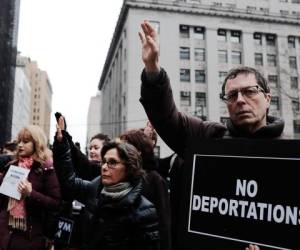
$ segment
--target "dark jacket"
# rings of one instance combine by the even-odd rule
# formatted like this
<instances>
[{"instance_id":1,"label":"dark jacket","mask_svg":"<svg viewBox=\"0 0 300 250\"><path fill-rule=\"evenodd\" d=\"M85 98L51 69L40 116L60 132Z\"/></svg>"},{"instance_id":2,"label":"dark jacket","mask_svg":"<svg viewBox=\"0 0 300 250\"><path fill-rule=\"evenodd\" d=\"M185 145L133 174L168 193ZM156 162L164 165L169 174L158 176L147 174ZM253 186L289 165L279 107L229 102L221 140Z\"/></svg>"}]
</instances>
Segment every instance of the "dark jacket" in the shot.
<instances>
[{"instance_id":1,"label":"dark jacket","mask_svg":"<svg viewBox=\"0 0 300 250\"><path fill-rule=\"evenodd\" d=\"M131 191L124 197L120 200L114 202L101 194L102 187L100 176L91 181L86 181L76 177L74 173L71 157L70 150L68 143L64 137L62 142L55 141L53 150L54 162L61 180L63 188L69 191L75 198L86 206L87 229L88 227L87 237L84 241L86 244L85 249L119 250L138 250L142 249L149 250L154 250L159 249L159 243L158 220L155 208L148 200L141 195L142 186L141 182L137 183Z\"/></svg>"},{"instance_id":2,"label":"dark jacket","mask_svg":"<svg viewBox=\"0 0 300 250\"><path fill-rule=\"evenodd\" d=\"M7 211L8 197L4 195L0 194L0 249L2 250L7 249L9 243L10 245L10 249L16 249L21 250L34 249L38 250L45 249L45 234L46 234L44 225L47 212L54 211L59 208L60 196L60 188L56 174L52 164L41 165L39 162L34 161L28 176L28 180L32 185L32 191L30 196L25 199L25 203L27 215L27 231L23 232L12 230L8 227L8 217L9 215ZM6 168L1 168L4 174L0 176L0 183L2 183L3 178L8 167ZM17 160L11 163L17 165Z\"/></svg>"},{"instance_id":3,"label":"dark jacket","mask_svg":"<svg viewBox=\"0 0 300 250\"><path fill-rule=\"evenodd\" d=\"M73 164L76 175L81 178L87 180L91 180L93 179L100 174L100 162L96 161L90 161L87 156L83 153L81 151L78 147L76 147L72 139L72 137L67 131L63 130L62 132L63 134L67 139L70 146L72 157Z\"/></svg>"},{"instance_id":4,"label":"dark jacket","mask_svg":"<svg viewBox=\"0 0 300 250\"><path fill-rule=\"evenodd\" d=\"M142 195L146 197L150 202L152 202L156 209L158 215L159 225L160 239L160 243L161 249L166 250L171 250L171 212L169 196L167 183L163 177L154 170L146 170L146 175L144 179L142 191Z\"/></svg>"},{"instance_id":5,"label":"dark jacket","mask_svg":"<svg viewBox=\"0 0 300 250\"><path fill-rule=\"evenodd\" d=\"M180 157L183 157L187 146L186 144L190 138L220 138L225 136L232 137L263 138L277 138L281 136L284 126L283 120L268 116L267 119L267 126L261 128L253 134L247 134L238 129L229 121L226 127L223 124L215 122L207 122L195 117L188 116L178 111L174 101L169 79L166 72L162 69L158 75L150 78L143 70L142 77L141 96L140 101L143 105L149 119L161 137L171 149L175 151Z\"/></svg>"},{"instance_id":6,"label":"dark jacket","mask_svg":"<svg viewBox=\"0 0 300 250\"><path fill-rule=\"evenodd\" d=\"M169 197L167 184L165 180L158 174L157 169L157 163L155 160L154 155L149 154L143 158L143 168L147 171L143 182L142 195L152 203L155 207L157 212L159 223L160 243L161 249L167 250L171 250L171 213ZM72 137L65 131L63 131L63 136L65 136L67 140L70 145L73 163L76 176L86 180L91 180L99 176L100 172L100 167L99 163L93 162L88 162L87 158L80 150L76 148L72 140ZM83 227L84 235L86 230Z\"/></svg>"},{"instance_id":7,"label":"dark jacket","mask_svg":"<svg viewBox=\"0 0 300 250\"><path fill-rule=\"evenodd\" d=\"M13 160L13 157L10 155L0 155L0 173L4 170L2 170L6 165L6 164Z\"/></svg>"}]
</instances>

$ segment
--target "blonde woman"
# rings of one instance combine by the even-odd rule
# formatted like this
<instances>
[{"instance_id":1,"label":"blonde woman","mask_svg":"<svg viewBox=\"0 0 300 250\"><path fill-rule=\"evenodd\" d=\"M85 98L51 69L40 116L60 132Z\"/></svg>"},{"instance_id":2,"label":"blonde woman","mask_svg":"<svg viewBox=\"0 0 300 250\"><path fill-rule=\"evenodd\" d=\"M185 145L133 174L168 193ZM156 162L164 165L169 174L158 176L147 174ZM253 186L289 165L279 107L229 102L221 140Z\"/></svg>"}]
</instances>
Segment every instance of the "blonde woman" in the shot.
<instances>
[{"instance_id":1,"label":"blonde woman","mask_svg":"<svg viewBox=\"0 0 300 250\"><path fill-rule=\"evenodd\" d=\"M18 190L21 194L21 199L19 200L0 194L0 249L17 250L25 250L32 249L39 250L46 249L46 240L43 222L46 212L58 209L60 198L60 190L57 177L53 167L50 151L47 147L45 135L39 126L31 125L20 129L17 140L18 144L16 160L10 162L4 166L0 166L1 172L0 185L10 165L14 165L23 168L29 169L29 174L26 180L21 180L18 184Z\"/></svg>"}]
</instances>

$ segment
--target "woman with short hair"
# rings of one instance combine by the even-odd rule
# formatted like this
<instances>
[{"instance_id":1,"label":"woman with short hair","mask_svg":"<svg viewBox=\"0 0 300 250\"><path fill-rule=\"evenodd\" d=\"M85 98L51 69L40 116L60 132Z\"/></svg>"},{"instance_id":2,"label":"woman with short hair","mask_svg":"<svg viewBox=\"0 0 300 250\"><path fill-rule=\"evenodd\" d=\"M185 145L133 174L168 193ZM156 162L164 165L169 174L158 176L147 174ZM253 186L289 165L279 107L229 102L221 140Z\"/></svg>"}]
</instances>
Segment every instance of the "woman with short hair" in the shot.
<instances>
[{"instance_id":1,"label":"woman with short hair","mask_svg":"<svg viewBox=\"0 0 300 250\"><path fill-rule=\"evenodd\" d=\"M138 250L142 249L149 250L155 250L159 249L159 241L158 220L155 208L151 202L141 195L142 184L141 180L144 174L140 155L134 146L127 143L108 142L103 147L101 153L102 158L101 171L101 178L100 176L91 181L86 181L76 177L73 168L68 141L62 136L59 126L54 144L54 162L61 180L63 188L67 190L74 198L85 204L87 216L87 225L88 231L84 236L84 249L97 249L106 250L110 249L119 250Z\"/></svg>"}]
</instances>

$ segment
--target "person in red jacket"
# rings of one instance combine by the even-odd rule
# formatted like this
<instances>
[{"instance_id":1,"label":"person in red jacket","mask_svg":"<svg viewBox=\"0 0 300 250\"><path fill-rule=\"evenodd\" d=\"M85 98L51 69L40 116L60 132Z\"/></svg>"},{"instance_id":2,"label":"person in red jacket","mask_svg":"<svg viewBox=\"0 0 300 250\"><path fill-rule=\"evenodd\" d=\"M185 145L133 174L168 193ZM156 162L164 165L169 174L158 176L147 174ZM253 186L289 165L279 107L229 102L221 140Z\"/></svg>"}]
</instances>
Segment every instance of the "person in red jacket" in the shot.
<instances>
[{"instance_id":1,"label":"person in red jacket","mask_svg":"<svg viewBox=\"0 0 300 250\"><path fill-rule=\"evenodd\" d=\"M10 162L4 166L0 166L0 170L2 174L0 177L1 184L9 167L12 165L22 168L29 169L29 173L27 179L21 180L18 184L17 188L21 195L21 199L18 200L0 193L0 249L19 250L27 250L29 249L42 250L46 249L46 240L45 221L46 213L58 209L60 201L60 187L58 181L52 162L50 151L47 147L46 136L39 126L30 125L22 128L18 134L17 140L18 144L16 159Z\"/></svg>"}]
</instances>

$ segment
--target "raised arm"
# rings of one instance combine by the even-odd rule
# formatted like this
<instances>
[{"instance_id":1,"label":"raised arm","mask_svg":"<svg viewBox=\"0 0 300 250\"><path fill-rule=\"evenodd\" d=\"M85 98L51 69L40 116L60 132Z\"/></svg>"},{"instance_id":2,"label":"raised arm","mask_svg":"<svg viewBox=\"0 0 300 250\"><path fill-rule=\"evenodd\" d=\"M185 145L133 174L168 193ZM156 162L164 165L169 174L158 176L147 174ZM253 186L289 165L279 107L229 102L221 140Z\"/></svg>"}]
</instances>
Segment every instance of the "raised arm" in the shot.
<instances>
[{"instance_id":1,"label":"raised arm","mask_svg":"<svg viewBox=\"0 0 300 250\"><path fill-rule=\"evenodd\" d=\"M141 24L142 30L139 34L142 46L142 59L145 65L145 69L142 74L141 96L140 100L150 121L160 136L169 147L181 157L183 157L189 139L194 137L201 138L210 138L219 137L223 135L226 129L224 126L218 123L211 123L204 122L200 119L195 117L189 116L179 112L175 104L169 78L166 72L159 66L159 47L158 38L156 32L146 20Z\"/></svg>"},{"instance_id":2,"label":"raised arm","mask_svg":"<svg viewBox=\"0 0 300 250\"><path fill-rule=\"evenodd\" d=\"M64 198L72 199L76 199L84 203L85 203L85 200L91 197L95 197L95 193L96 191L97 185L94 185L94 182L82 180L81 178L77 178L74 171L73 164L71 156L71 152L69 144L67 140L64 136L59 126L57 126L57 130L54 142L53 149L53 156L54 164L60 183L62 187L62 192L65 197ZM99 183L99 177L95 182Z\"/></svg>"},{"instance_id":3,"label":"raised arm","mask_svg":"<svg viewBox=\"0 0 300 250\"><path fill-rule=\"evenodd\" d=\"M159 62L159 46L158 37L156 32L152 26L150 25L148 21L144 21L141 25L143 32L139 32L139 36L142 44L142 59L145 65L146 73L153 72L159 73L160 69Z\"/></svg>"},{"instance_id":4,"label":"raised arm","mask_svg":"<svg viewBox=\"0 0 300 250\"><path fill-rule=\"evenodd\" d=\"M58 118L57 125L58 127L61 132L61 136L66 138L69 144L71 152L71 156L75 173L77 177L81 178L85 180L92 180L98 176L100 172L99 168L99 164L95 162L89 160L87 156L78 148L76 147L74 143L71 135L66 131L65 117L61 115L62 116Z\"/></svg>"}]
</instances>

